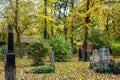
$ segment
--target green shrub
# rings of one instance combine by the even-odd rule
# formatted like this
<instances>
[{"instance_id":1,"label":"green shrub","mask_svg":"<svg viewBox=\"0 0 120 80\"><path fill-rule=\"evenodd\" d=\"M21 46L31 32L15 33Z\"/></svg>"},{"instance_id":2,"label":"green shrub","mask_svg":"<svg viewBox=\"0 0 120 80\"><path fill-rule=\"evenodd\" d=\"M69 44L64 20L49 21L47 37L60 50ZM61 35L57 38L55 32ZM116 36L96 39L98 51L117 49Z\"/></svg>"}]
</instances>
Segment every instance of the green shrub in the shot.
<instances>
[{"instance_id":1,"label":"green shrub","mask_svg":"<svg viewBox=\"0 0 120 80\"><path fill-rule=\"evenodd\" d=\"M55 61L62 62L63 61L67 61L71 59L72 53L72 48L70 40L66 40L63 38L59 36L53 36L55 37L50 37L49 40L50 45L51 45L53 50L55 54Z\"/></svg>"},{"instance_id":2,"label":"green shrub","mask_svg":"<svg viewBox=\"0 0 120 80\"><path fill-rule=\"evenodd\" d=\"M120 61L119 63L115 63L112 59L109 64L109 69L105 70L107 69L96 69L96 72L103 73L109 73L112 74L110 73L116 74L120 74Z\"/></svg>"},{"instance_id":3,"label":"green shrub","mask_svg":"<svg viewBox=\"0 0 120 80\"><path fill-rule=\"evenodd\" d=\"M33 60L33 64L36 65L44 65L46 56L50 54L51 50L51 48L49 44L46 40L42 39L37 39L31 46L31 53Z\"/></svg>"},{"instance_id":4,"label":"green shrub","mask_svg":"<svg viewBox=\"0 0 120 80\"><path fill-rule=\"evenodd\" d=\"M5 60L5 55L7 52L7 45L3 45L1 46L0 47L0 60Z\"/></svg>"},{"instance_id":5,"label":"green shrub","mask_svg":"<svg viewBox=\"0 0 120 80\"><path fill-rule=\"evenodd\" d=\"M5 56L7 55L4 54L0 54L0 60L3 61L5 60Z\"/></svg>"},{"instance_id":6,"label":"green shrub","mask_svg":"<svg viewBox=\"0 0 120 80\"><path fill-rule=\"evenodd\" d=\"M0 46L0 53L5 54L7 53L7 45L4 45Z\"/></svg>"},{"instance_id":7,"label":"green shrub","mask_svg":"<svg viewBox=\"0 0 120 80\"><path fill-rule=\"evenodd\" d=\"M111 45L112 54L115 58L116 57L120 56L120 43L116 42L112 42Z\"/></svg>"},{"instance_id":8,"label":"green shrub","mask_svg":"<svg viewBox=\"0 0 120 80\"><path fill-rule=\"evenodd\" d=\"M112 60L109 65L110 69L110 72L114 74L120 74L120 67L119 63L120 62L116 63Z\"/></svg>"},{"instance_id":9,"label":"green shrub","mask_svg":"<svg viewBox=\"0 0 120 80\"><path fill-rule=\"evenodd\" d=\"M40 66L32 68L30 71L30 72L35 73L48 73L56 71L55 70L52 66L48 65L43 65L45 66Z\"/></svg>"}]
</instances>

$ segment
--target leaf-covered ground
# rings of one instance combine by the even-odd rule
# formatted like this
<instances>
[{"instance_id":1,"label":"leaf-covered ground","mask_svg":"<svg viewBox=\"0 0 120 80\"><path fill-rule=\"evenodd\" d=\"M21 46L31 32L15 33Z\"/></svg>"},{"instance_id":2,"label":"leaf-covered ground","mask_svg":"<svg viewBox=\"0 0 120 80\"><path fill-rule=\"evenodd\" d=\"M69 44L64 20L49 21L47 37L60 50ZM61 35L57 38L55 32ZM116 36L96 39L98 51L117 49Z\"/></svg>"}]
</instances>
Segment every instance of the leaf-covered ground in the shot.
<instances>
[{"instance_id":1,"label":"leaf-covered ground","mask_svg":"<svg viewBox=\"0 0 120 80\"><path fill-rule=\"evenodd\" d=\"M32 65L32 60L28 59L16 59L16 63L17 67L16 66L17 74L17 80L120 80L120 75L108 74L103 74L97 73L91 70L89 70L89 62L55 62L56 70L56 72L54 73L38 74L27 73L27 71L28 71L32 68L31 63ZM4 63L2 62L0 62L0 80L4 80Z\"/></svg>"}]
</instances>

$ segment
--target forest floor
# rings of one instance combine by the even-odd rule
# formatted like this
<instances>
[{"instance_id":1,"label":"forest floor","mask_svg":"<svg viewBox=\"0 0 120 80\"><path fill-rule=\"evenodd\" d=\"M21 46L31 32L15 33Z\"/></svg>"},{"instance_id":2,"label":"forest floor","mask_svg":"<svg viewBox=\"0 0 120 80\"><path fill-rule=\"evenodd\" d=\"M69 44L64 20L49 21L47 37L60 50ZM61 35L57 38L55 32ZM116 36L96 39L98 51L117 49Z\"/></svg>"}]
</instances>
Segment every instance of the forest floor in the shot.
<instances>
[{"instance_id":1,"label":"forest floor","mask_svg":"<svg viewBox=\"0 0 120 80\"><path fill-rule=\"evenodd\" d=\"M94 71L89 69L89 62L86 62L78 61L78 57L74 55L74 58L73 56L72 61L68 62L55 62L55 66L56 70L55 73L51 73L39 74L26 73L26 71L28 71L32 68L31 63L32 65L32 60L30 59L25 58L21 59L20 58L16 58L16 70L17 80L120 80L120 75L109 74L105 74L97 73ZM0 80L5 80L4 77L4 62L0 62ZM118 58L113 58L117 61L120 61L120 59ZM47 64L50 64L48 61Z\"/></svg>"}]
</instances>

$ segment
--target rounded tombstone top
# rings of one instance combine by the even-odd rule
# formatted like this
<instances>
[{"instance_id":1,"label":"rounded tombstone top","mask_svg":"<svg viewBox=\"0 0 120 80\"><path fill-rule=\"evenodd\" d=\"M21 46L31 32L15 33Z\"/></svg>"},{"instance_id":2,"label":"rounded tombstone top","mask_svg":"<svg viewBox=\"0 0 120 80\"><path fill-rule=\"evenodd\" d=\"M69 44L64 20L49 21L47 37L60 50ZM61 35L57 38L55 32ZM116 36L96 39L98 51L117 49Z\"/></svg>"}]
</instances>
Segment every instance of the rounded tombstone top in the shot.
<instances>
[{"instance_id":1,"label":"rounded tombstone top","mask_svg":"<svg viewBox=\"0 0 120 80\"><path fill-rule=\"evenodd\" d=\"M98 50L96 49L93 50L94 53L98 53Z\"/></svg>"},{"instance_id":2,"label":"rounded tombstone top","mask_svg":"<svg viewBox=\"0 0 120 80\"><path fill-rule=\"evenodd\" d=\"M101 49L100 47L100 51L105 51L107 49L104 45Z\"/></svg>"},{"instance_id":3,"label":"rounded tombstone top","mask_svg":"<svg viewBox=\"0 0 120 80\"><path fill-rule=\"evenodd\" d=\"M104 48L106 48L106 46L101 47Z\"/></svg>"},{"instance_id":4,"label":"rounded tombstone top","mask_svg":"<svg viewBox=\"0 0 120 80\"><path fill-rule=\"evenodd\" d=\"M98 50L96 49L94 49L92 55L92 60L94 61L98 61L99 60L98 55Z\"/></svg>"},{"instance_id":5,"label":"rounded tombstone top","mask_svg":"<svg viewBox=\"0 0 120 80\"><path fill-rule=\"evenodd\" d=\"M94 51L99 51L96 49L94 49Z\"/></svg>"}]
</instances>

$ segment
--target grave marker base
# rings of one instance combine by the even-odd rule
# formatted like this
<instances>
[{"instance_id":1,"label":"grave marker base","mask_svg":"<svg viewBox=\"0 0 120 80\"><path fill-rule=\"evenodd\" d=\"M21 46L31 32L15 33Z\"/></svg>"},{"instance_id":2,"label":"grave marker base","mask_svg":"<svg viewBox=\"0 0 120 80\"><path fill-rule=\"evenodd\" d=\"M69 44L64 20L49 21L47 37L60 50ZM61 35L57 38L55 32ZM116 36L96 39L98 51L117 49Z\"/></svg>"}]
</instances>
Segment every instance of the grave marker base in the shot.
<instances>
[{"instance_id":1,"label":"grave marker base","mask_svg":"<svg viewBox=\"0 0 120 80\"><path fill-rule=\"evenodd\" d=\"M17 80L16 77L16 67L15 66L13 67L14 66L9 66L5 65L5 80Z\"/></svg>"}]
</instances>

